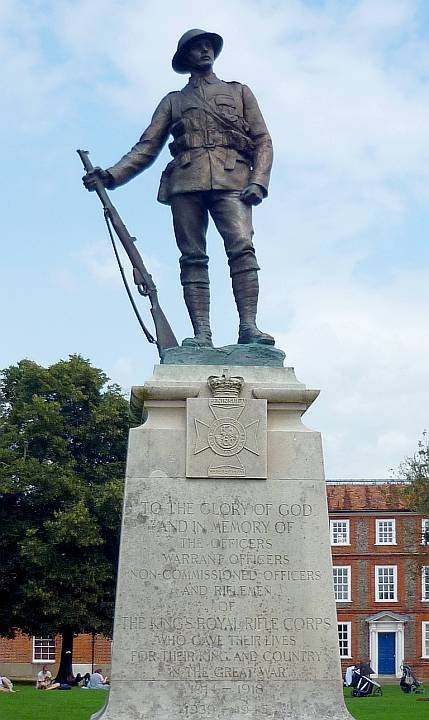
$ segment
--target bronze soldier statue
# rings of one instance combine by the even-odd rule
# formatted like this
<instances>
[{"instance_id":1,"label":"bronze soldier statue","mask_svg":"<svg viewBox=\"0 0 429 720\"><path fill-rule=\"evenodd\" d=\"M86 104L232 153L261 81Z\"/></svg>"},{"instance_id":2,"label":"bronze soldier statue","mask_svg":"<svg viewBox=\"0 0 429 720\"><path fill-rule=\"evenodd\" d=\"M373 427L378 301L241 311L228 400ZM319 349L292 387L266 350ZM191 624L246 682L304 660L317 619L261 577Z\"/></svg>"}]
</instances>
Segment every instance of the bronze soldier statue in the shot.
<instances>
[{"instance_id":1,"label":"bronze soldier statue","mask_svg":"<svg viewBox=\"0 0 429 720\"><path fill-rule=\"evenodd\" d=\"M223 46L223 39L217 34L193 28L182 36L172 61L173 69L180 74L190 73L189 83L181 90L172 92L163 98L155 111L150 124L134 147L117 163L106 170L97 168L82 179L88 190L94 190L94 176L99 177L106 188L112 189L127 182L154 162L170 134L173 138L169 145L173 159L162 173L158 200L171 206L175 236L180 253L180 275L185 301L194 331L194 338L186 338L182 345L212 346L209 312L210 298L206 237L209 213L223 239L229 265L233 291L239 315L239 329L238 344L261 343L274 346L274 337L257 329L256 318L259 289L257 273L259 269L252 240L252 205L258 205L267 195L272 159L272 142L255 97L247 86L237 82L223 82L214 73L212 67Z\"/></svg>"}]
</instances>

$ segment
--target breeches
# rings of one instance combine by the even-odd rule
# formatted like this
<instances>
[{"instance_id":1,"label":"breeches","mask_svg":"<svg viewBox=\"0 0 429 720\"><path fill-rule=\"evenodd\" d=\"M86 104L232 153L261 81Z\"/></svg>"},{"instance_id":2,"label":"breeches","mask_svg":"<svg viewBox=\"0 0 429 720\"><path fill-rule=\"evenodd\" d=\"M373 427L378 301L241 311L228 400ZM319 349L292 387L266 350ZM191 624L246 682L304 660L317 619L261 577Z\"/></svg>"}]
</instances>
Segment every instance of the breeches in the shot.
<instances>
[{"instance_id":1,"label":"breeches","mask_svg":"<svg viewBox=\"0 0 429 720\"><path fill-rule=\"evenodd\" d=\"M209 284L206 236L210 214L223 240L230 270L230 276L250 270L259 270L253 245L252 208L240 200L240 191L211 190L200 192L190 192L176 195L171 198L171 205L176 242L181 253L180 262L180 277L182 285L193 283Z\"/></svg>"}]
</instances>

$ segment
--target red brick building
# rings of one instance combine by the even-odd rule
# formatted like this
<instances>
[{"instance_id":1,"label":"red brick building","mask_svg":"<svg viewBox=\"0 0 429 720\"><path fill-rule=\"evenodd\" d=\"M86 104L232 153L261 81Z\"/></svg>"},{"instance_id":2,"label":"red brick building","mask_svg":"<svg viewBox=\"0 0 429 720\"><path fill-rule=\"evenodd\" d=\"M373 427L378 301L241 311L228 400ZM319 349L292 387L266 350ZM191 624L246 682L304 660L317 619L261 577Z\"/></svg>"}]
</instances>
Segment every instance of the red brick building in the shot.
<instances>
[{"instance_id":1,"label":"red brick building","mask_svg":"<svg viewBox=\"0 0 429 720\"><path fill-rule=\"evenodd\" d=\"M404 503L397 485L373 481L328 481L327 487L333 566L334 591L336 595L340 652L343 669L357 661L369 658L376 675L382 679L401 676L400 666L404 660L412 665L418 677L429 680L429 519L409 510ZM13 640L0 639L0 666L2 673L14 677L35 678L42 664L57 664L60 654L60 638L35 638L19 635ZM109 673L111 642L102 636L80 635L75 639L73 659L74 672L90 672L93 665L102 667L103 671Z\"/></svg>"},{"instance_id":2,"label":"red brick building","mask_svg":"<svg viewBox=\"0 0 429 720\"><path fill-rule=\"evenodd\" d=\"M35 679L37 674L44 664L57 669L61 651L61 637L51 638L31 637L19 634L13 639L0 638L0 667L1 673L9 677L16 678ZM79 635L74 640L73 663L74 672L91 672L93 667L101 667L106 674L110 667L111 640L98 635Z\"/></svg>"},{"instance_id":3,"label":"red brick building","mask_svg":"<svg viewBox=\"0 0 429 720\"><path fill-rule=\"evenodd\" d=\"M413 666L417 677L429 679L429 519L409 510L402 499L400 486L390 483L344 481L327 484L334 580L340 647L343 669L357 661L369 658L376 675L382 679L401 676L401 665L404 661Z\"/></svg>"}]
</instances>

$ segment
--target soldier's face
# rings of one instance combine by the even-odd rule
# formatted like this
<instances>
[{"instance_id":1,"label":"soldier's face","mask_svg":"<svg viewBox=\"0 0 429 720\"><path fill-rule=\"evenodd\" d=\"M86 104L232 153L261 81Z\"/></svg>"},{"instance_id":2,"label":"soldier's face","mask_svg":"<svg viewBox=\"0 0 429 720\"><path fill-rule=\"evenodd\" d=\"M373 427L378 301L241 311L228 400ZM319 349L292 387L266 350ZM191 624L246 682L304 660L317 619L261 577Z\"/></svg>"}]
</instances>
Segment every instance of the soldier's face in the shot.
<instances>
[{"instance_id":1,"label":"soldier's face","mask_svg":"<svg viewBox=\"0 0 429 720\"><path fill-rule=\"evenodd\" d=\"M198 39L191 42L187 53L187 58L190 68L201 70L206 70L211 68L214 62L214 51L212 45L208 39Z\"/></svg>"}]
</instances>

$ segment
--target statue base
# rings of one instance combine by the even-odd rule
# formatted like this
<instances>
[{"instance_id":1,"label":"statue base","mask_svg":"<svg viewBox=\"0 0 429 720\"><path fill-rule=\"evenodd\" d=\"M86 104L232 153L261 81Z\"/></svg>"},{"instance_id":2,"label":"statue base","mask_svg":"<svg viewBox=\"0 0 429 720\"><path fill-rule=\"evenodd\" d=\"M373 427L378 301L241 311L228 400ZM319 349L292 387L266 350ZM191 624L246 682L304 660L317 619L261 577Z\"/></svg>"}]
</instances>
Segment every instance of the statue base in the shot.
<instances>
[{"instance_id":1,"label":"statue base","mask_svg":"<svg viewBox=\"0 0 429 720\"><path fill-rule=\"evenodd\" d=\"M321 440L319 433L306 428L300 418L319 394L297 381L292 368L226 366L223 359L220 365L158 365L151 380L132 390L131 405L134 419L141 424L130 431L116 603L110 695L104 708L92 720L352 720L343 700Z\"/></svg>"},{"instance_id":2,"label":"statue base","mask_svg":"<svg viewBox=\"0 0 429 720\"><path fill-rule=\"evenodd\" d=\"M161 364L170 365L214 365L237 366L249 366L282 367L286 354L281 350L272 346L256 343L251 344L237 344L224 346L219 348L191 346L169 348L161 352Z\"/></svg>"}]
</instances>

